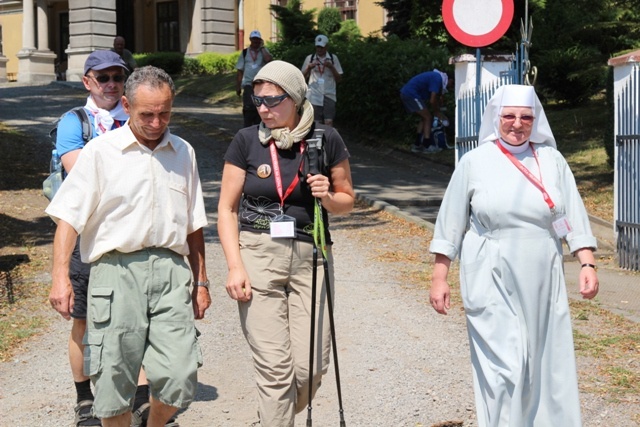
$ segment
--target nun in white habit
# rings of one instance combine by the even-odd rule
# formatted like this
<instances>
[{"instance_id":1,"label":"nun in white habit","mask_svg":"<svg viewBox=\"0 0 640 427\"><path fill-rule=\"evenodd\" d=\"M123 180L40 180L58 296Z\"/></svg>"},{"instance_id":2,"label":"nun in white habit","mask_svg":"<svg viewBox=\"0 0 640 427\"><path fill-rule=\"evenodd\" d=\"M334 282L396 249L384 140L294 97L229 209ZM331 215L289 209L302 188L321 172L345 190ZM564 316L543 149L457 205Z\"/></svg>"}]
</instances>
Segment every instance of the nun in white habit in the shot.
<instances>
[{"instance_id":1,"label":"nun in white habit","mask_svg":"<svg viewBox=\"0 0 640 427\"><path fill-rule=\"evenodd\" d=\"M479 427L581 427L581 420L571 322L564 279L562 245L563 239L582 266L579 276L579 290L584 298L591 299L598 293L598 281L593 253L597 243L591 232L588 217L569 166L556 148L556 143L539 100L531 86L508 85L499 88L487 105L480 130L479 147L465 154L453 174L440 209L429 251L436 255L430 294L431 304L438 313L445 314L450 307L450 293L447 276L451 261L459 256L461 290L469 336L478 422Z\"/></svg>"}]
</instances>

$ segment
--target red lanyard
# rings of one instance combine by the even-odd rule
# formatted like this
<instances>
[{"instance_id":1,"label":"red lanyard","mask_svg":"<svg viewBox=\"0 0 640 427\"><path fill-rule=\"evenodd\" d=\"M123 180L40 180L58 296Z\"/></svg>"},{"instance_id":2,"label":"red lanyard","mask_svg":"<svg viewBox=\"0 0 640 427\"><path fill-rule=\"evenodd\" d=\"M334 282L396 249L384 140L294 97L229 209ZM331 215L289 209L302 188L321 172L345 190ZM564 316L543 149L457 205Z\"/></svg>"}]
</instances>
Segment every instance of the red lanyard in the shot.
<instances>
[{"instance_id":1,"label":"red lanyard","mask_svg":"<svg viewBox=\"0 0 640 427\"><path fill-rule=\"evenodd\" d=\"M297 185L300 179L297 172L292 182L287 189L283 195L283 189L282 180L276 146L273 139L271 139L269 145L271 158L273 166L274 172L274 177L278 194L280 199L280 206L283 207L285 199L292 193L294 189ZM305 142L301 140L300 145L300 153L303 154ZM299 170L302 171L302 162L301 162Z\"/></svg>"},{"instance_id":2,"label":"red lanyard","mask_svg":"<svg viewBox=\"0 0 640 427\"><path fill-rule=\"evenodd\" d=\"M249 50L253 63L254 62L255 64L258 57L259 50L257 51L255 51L251 48L247 49Z\"/></svg>"},{"instance_id":3,"label":"red lanyard","mask_svg":"<svg viewBox=\"0 0 640 427\"><path fill-rule=\"evenodd\" d=\"M323 75L324 71L326 67L324 61L327 58L325 54L324 60L321 63L319 56L318 58L316 55L316 58L318 62L317 68L320 75Z\"/></svg>"},{"instance_id":4,"label":"red lanyard","mask_svg":"<svg viewBox=\"0 0 640 427\"><path fill-rule=\"evenodd\" d=\"M531 149L535 160L538 166L540 173L540 178L535 177L523 164L514 157L512 153L507 150L500 142L496 140L496 144L503 153L520 171L531 182L542 192L543 197L549 208L553 211L555 206L550 196L546 191L542 182L541 170L536 152L530 142L529 144Z\"/></svg>"}]
</instances>

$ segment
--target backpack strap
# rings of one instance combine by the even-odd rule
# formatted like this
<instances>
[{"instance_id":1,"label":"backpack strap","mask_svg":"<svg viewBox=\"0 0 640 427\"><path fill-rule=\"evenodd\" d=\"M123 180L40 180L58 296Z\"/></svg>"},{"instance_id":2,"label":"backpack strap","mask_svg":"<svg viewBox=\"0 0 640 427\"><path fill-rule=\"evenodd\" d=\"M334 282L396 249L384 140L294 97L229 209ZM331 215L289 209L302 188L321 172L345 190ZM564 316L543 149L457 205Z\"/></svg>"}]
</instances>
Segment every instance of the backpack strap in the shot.
<instances>
[{"instance_id":1,"label":"backpack strap","mask_svg":"<svg viewBox=\"0 0 640 427\"><path fill-rule=\"evenodd\" d=\"M242 52L242 55L243 59L246 59L247 49L248 48L244 48Z\"/></svg>"},{"instance_id":2,"label":"backpack strap","mask_svg":"<svg viewBox=\"0 0 640 427\"><path fill-rule=\"evenodd\" d=\"M86 111L83 107L77 107L71 110L77 116L81 123L82 131L82 136L84 143L88 142L91 138L93 133L92 128L91 120L90 120Z\"/></svg>"}]
</instances>

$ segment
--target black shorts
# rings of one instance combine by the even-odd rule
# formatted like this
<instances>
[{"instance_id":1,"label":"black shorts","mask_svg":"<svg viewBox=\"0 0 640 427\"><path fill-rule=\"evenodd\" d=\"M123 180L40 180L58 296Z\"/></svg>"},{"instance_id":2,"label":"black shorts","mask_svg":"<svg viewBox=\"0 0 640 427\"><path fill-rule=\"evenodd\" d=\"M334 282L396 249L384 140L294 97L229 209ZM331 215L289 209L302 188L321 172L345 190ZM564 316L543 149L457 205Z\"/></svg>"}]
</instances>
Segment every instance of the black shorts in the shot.
<instances>
[{"instance_id":1,"label":"black shorts","mask_svg":"<svg viewBox=\"0 0 640 427\"><path fill-rule=\"evenodd\" d=\"M70 317L78 319L86 319L87 309L87 298L90 270L90 264L84 263L81 260L79 247L80 237L78 237L71 257L69 269L69 274L74 293L74 307Z\"/></svg>"}]
</instances>

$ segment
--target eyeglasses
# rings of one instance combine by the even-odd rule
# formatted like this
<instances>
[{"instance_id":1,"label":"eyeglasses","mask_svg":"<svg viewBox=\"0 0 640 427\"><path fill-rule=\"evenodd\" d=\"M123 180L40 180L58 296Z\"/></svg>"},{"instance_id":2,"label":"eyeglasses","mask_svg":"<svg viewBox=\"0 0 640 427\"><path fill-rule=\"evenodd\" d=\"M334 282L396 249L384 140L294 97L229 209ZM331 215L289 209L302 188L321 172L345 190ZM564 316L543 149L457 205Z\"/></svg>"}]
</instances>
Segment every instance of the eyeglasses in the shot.
<instances>
[{"instance_id":1,"label":"eyeglasses","mask_svg":"<svg viewBox=\"0 0 640 427\"><path fill-rule=\"evenodd\" d=\"M504 114L506 115L501 115L501 117L506 123L510 123L515 122L516 119L520 119L520 122L525 125L530 125L534 121L535 117L531 115L527 115L517 116L513 114Z\"/></svg>"},{"instance_id":2,"label":"eyeglasses","mask_svg":"<svg viewBox=\"0 0 640 427\"><path fill-rule=\"evenodd\" d=\"M264 104L268 108L273 108L277 106L285 99L290 95L284 93L283 95L275 96L257 97L259 96L252 95L252 99L255 106L259 107Z\"/></svg>"},{"instance_id":3,"label":"eyeglasses","mask_svg":"<svg viewBox=\"0 0 640 427\"><path fill-rule=\"evenodd\" d=\"M125 76L120 74L115 75L111 75L103 74L95 76L96 75L89 74L89 76L93 78L99 83L103 84L107 83L111 80L115 83L120 83L124 82L125 78Z\"/></svg>"}]
</instances>

